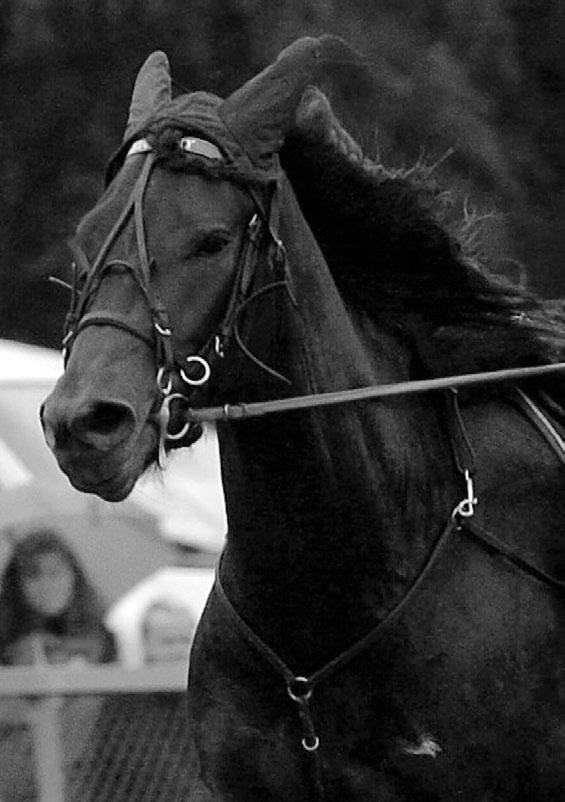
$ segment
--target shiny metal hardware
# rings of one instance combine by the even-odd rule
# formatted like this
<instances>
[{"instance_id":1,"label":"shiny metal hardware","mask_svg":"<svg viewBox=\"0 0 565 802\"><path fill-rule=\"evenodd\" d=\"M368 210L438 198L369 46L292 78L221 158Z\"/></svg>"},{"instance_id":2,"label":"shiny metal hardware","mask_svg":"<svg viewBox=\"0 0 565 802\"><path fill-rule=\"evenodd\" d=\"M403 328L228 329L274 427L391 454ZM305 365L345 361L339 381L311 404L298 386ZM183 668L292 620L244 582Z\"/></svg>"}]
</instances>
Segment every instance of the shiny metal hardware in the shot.
<instances>
[{"instance_id":1,"label":"shiny metal hardware","mask_svg":"<svg viewBox=\"0 0 565 802\"><path fill-rule=\"evenodd\" d=\"M467 495L454 509L451 516L454 518L458 517L469 518L474 515L476 505L478 504L478 499L475 495L473 480L469 470L465 469L464 473Z\"/></svg>"},{"instance_id":2,"label":"shiny metal hardware","mask_svg":"<svg viewBox=\"0 0 565 802\"><path fill-rule=\"evenodd\" d=\"M307 742L306 738L301 738L301 744L304 749L309 752L314 752L319 748L320 742L319 736L315 735L311 744Z\"/></svg>"},{"instance_id":3,"label":"shiny metal hardware","mask_svg":"<svg viewBox=\"0 0 565 802\"><path fill-rule=\"evenodd\" d=\"M130 156L142 153L146 153L152 151L153 149L150 143L145 139L140 139L133 142L128 151L126 155L126 158Z\"/></svg>"},{"instance_id":4,"label":"shiny metal hardware","mask_svg":"<svg viewBox=\"0 0 565 802\"><path fill-rule=\"evenodd\" d=\"M320 740L315 731L309 704L308 702L312 695L312 688L308 679L302 676L296 676L291 679L287 680L287 693L292 700L297 703L300 709L300 716L303 728L303 736L301 740L301 744L304 750L308 752L314 752L320 747Z\"/></svg>"},{"instance_id":5,"label":"shiny metal hardware","mask_svg":"<svg viewBox=\"0 0 565 802\"><path fill-rule=\"evenodd\" d=\"M296 702L300 702L309 700L312 694L312 690L307 679L302 676L296 676L287 683L287 691L290 698ZM296 686L303 686L302 690Z\"/></svg>"},{"instance_id":6,"label":"shiny metal hardware","mask_svg":"<svg viewBox=\"0 0 565 802\"><path fill-rule=\"evenodd\" d=\"M249 238L252 242L257 235L260 227L260 219L258 214L254 213L248 224L248 229Z\"/></svg>"},{"instance_id":7,"label":"shiny metal hardware","mask_svg":"<svg viewBox=\"0 0 565 802\"><path fill-rule=\"evenodd\" d=\"M223 161L223 155L216 145L206 140L196 137L187 136L180 139L179 143L179 147L181 151L202 156L208 159Z\"/></svg>"},{"instance_id":8,"label":"shiny metal hardware","mask_svg":"<svg viewBox=\"0 0 565 802\"><path fill-rule=\"evenodd\" d=\"M225 357L223 338L220 334L216 334L214 338L214 353L221 358Z\"/></svg>"},{"instance_id":9,"label":"shiny metal hardware","mask_svg":"<svg viewBox=\"0 0 565 802\"><path fill-rule=\"evenodd\" d=\"M193 379L186 374L182 368L178 371L184 382L190 386L200 386L204 384L209 380L211 373L210 367L207 361L202 357L198 355L187 356L185 361L189 364L192 363L197 363L202 367L203 373L201 377L197 379Z\"/></svg>"},{"instance_id":10,"label":"shiny metal hardware","mask_svg":"<svg viewBox=\"0 0 565 802\"><path fill-rule=\"evenodd\" d=\"M157 332L162 336L164 336L168 337L172 336L172 331L170 328L166 327L162 327L159 323L155 321L154 323L154 327Z\"/></svg>"},{"instance_id":11,"label":"shiny metal hardware","mask_svg":"<svg viewBox=\"0 0 565 802\"><path fill-rule=\"evenodd\" d=\"M180 431L174 434L170 433L168 429L171 415L170 410L171 403L176 400L187 401L186 397L180 393L169 394L164 397L160 408L156 415L159 433L158 458L158 464L160 468L165 468L166 452L165 445L167 441L174 441L181 440L188 432L192 424L188 420L184 425Z\"/></svg>"}]
</instances>

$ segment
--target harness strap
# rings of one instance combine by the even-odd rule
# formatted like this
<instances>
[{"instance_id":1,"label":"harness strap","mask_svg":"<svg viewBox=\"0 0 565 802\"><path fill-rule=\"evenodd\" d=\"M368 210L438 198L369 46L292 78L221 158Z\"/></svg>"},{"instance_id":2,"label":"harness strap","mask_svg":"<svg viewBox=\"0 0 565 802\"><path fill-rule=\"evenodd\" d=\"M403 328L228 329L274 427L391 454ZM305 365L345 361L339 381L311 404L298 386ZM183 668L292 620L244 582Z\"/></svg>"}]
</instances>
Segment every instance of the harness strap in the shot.
<instances>
[{"instance_id":1,"label":"harness strap","mask_svg":"<svg viewBox=\"0 0 565 802\"><path fill-rule=\"evenodd\" d=\"M188 396L174 391L174 375L192 389L206 383L211 376L211 361L224 356L224 345L231 337L244 355L258 367L283 384L290 384L287 378L253 354L243 341L239 328L241 316L252 301L275 289L285 289L291 301L296 303L289 285L289 278L284 247L278 235L281 186L276 185L268 202L252 187L249 191L256 205L256 211L244 235L231 292L222 321L197 353L177 359L173 346L173 334L167 312L151 286L151 269L154 262L149 257L143 210L144 197L155 160L150 144L143 140L131 152L144 154L143 166L117 219L104 240L91 266L86 255L76 239L69 243L74 255L71 306L66 318L63 348L65 365L77 335L89 326L108 326L120 329L146 344L155 351L157 370L156 380L157 394L151 419L157 426L159 435L158 464L164 464L167 440L178 441L201 429L180 412L181 429L176 433L169 432L170 408L172 401L187 402ZM106 275L116 267L127 270L142 294L150 314L152 331L148 333L131 324L124 315L107 309L88 313L88 307ZM131 218L133 222L138 260L134 264L121 259L106 260L113 244ZM260 236L263 227L268 231L270 252L269 260L274 267L273 278L268 285L252 292L252 285L259 256ZM213 145L203 152L204 140L185 138L180 143L181 149L200 153L211 158L216 158ZM77 263L85 282L79 292L77 277ZM188 368L197 365L201 376L194 377Z\"/></svg>"},{"instance_id":2,"label":"harness strap","mask_svg":"<svg viewBox=\"0 0 565 802\"><path fill-rule=\"evenodd\" d=\"M74 333L75 337L83 330L90 326L112 326L123 330L146 344L153 350L154 345L154 341L153 337L148 336L135 327L131 325L126 317L113 312L111 313L96 313L90 312L82 315Z\"/></svg>"},{"instance_id":3,"label":"harness strap","mask_svg":"<svg viewBox=\"0 0 565 802\"><path fill-rule=\"evenodd\" d=\"M289 696L298 706L298 712L302 722L304 734L302 745L306 751L315 752L321 744L315 730L308 702L315 687L335 674L381 639L397 619L419 590L443 552L453 532L458 531L461 527L459 520L451 517L431 552L424 567L407 592L383 620L376 625L370 632L352 646L309 676L303 677L294 673L269 645L258 636L232 604L223 586L220 576L221 563L216 573L214 590L240 634L285 682Z\"/></svg>"},{"instance_id":4,"label":"harness strap","mask_svg":"<svg viewBox=\"0 0 565 802\"><path fill-rule=\"evenodd\" d=\"M524 391L519 388L514 388L512 399L534 425L550 445L562 464L565 465L565 440L561 435L557 428L550 420L537 404Z\"/></svg>"},{"instance_id":5,"label":"harness strap","mask_svg":"<svg viewBox=\"0 0 565 802\"><path fill-rule=\"evenodd\" d=\"M450 388L449 398L451 412L448 416L450 436L456 467L467 480L468 498L456 506L448 522L432 550L421 572L405 594L386 616L372 630L346 650L307 677L296 675L270 646L263 641L233 606L223 586L220 575L221 561L218 567L214 585L214 591L239 633L285 682L289 697L296 704L303 731L302 747L314 757L314 780L321 799L323 794L322 769L317 752L320 745L310 705L310 700L316 685L330 678L352 661L377 643L387 632L419 590L443 553L452 533L463 531L478 541L489 550L503 556L519 568L536 578L560 590L565 589L565 580L561 580L538 568L512 550L509 546L471 520L477 500L474 496L471 478L475 468L475 453L466 431L459 404L457 391ZM539 430L552 440L562 462L565 462L565 445L560 436L530 398L519 389L517 397Z\"/></svg>"},{"instance_id":6,"label":"harness strap","mask_svg":"<svg viewBox=\"0 0 565 802\"><path fill-rule=\"evenodd\" d=\"M142 169L135 183L130 195L119 216L99 251L91 270L91 276L95 275L106 256L108 251L127 220L139 194L143 194L144 190L146 184L154 162L153 155L149 153L145 159Z\"/></svg>"},{"instance_id":7,"label":"harness strap","mask_svg":"<svg viewBox=\"0 0 565 802\"><path fill-rule=\"evenodd\" d=\"M91 316L88 323L83 323L88 302L96 291L105 273L114 266L119 265L129 271L138 285L153 315L154 310L149 297L149 268L145 247L140 255L141 267L137 269L123 260L113 260L105 265L103 264L109 250L128 219L133 209L136 219L136 231L139 247L139 238L144 239L143 222L139 223L137 210L141 205L144 193L153 164L153 156L149 154L126 202L118 218L103 243L91 267L83 250L75 239L69 243L75 257L86 277L84 286L80 295L76 291L76 282L73 281L73 298L70 312L67 319L64 343L67 352L81 329L88 325L94 325L96 316ZM113 314L100 313L97 325L113 325L112 320ZM132 333L141 340L146 341L146 337L128 324L127 329L121 321L117 326ZM102 323L103 317L106 322Z\"/></svg>"},{"instance_id":8,"label":"harness strap","mask_svg":"<svg viewBox=\"0 0 565 802\"><path fill-rule=\"evenodd\" d=\"M485 528L478 525L474 519L467 521L463 530L482 543L486 549L498 553L522 570L535 578L561 590L565 588L565 581L553 576L518 554L510 547ZM526 416L552 448L562 465L565 464L565 442L557 430L535 402L520 387L511 387L508 397ZM456 465L459 471L470 475L474 472L475 456L474 450L469 440L457 398L457 391L454 389L452 396L453 408L459 426L454 428L448 415ZM467 472L465 466L469 467Z\"/></svg>"},{"instance_id":9,"label":"harness strap","mask_svg":"<svg viewBox=\"0 0 565 802\"><path fill-rule=\"evenodd\" d=\"M212 334L199 353L207 358L210 352L215 352L217 356L223 357L225 345L233 329L237 314L237 310L248 289L248 285L257 256L258 244L262 222L260 217L256 212L249 222L239 255L237 271L234 281L232 291L227 304L223 319L217 331Z\"/></svg>"},{"instance_id":10,"label":"harness strap","mask_svg":"<svg viewBox=\"0 0 565 802\"><path fill-rule=\"evenodd\" d=\"M273 368L253 354L242 338L239 327L240 317L249 306L253 302L268 293L278 289L284 289L289 290L287 280L277 280L265 285L256 291L242 302L238 307L233 329L234 333L234 338L238 346L244 355L259 368L269 375L287 386L291 386L292 382L289 378Z\"/></svg>"},{"instance_id":11,"label":"harness strap","mask_svg":"<svg viewBox=\"0 0 565 802\"><path fill-rule=\"evenodd\" d=\"M451 411L451 415L448 414L447 419L454 459L458 471L463 475L466 473L473 475L475 471L476 455L467 433L464 423L460 407L458 390L454 387L450 387L447 397L450 403Z\"/></svg>"},{"instance_id":12,"label":"harness strap","mask_svg":"<svg viewBox=\"0 0 565 802\"><path fill-rule=\"evenodd\" d=\"M560 590L565 590L565 581L549 574L513 551L510 547L486 529L477 525L475 521L465 524L464 530L480 542L486 549L497 553L511 562L516 566L533 577L550 585Z\"/></svg>"}]
</instances>

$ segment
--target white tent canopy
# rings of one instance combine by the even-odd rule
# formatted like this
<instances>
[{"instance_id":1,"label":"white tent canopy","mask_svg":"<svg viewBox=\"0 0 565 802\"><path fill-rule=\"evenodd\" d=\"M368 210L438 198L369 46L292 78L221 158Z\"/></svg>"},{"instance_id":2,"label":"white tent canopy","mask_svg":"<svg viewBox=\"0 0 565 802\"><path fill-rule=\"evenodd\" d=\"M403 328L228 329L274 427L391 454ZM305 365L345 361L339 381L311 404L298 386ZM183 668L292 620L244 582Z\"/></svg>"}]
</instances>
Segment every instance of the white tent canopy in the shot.
<instances>
[{"instance_id":1,"label":"white tent canopy","mask_svg":"<svg viewBox=\"0 0 565 802\"><path fill-rule=\"evenodd\" d=\"M208 426L200 440L189 449L182 449L172 454L165 471L151 471L139 480L128 499L157 517L162 535L167 539L212 552L219 550L222 546L227 526L221 480L217 439L214 427ZM45 396L63 371L62 358L58 351L0 339L0 391L18 388L18 406L21 399L23 410L26 393L34 393L33 402L21 425L29 429L38 448L43 448L42 437L35 409L38 389ZM5 472L12 482L25 483L27 475L26 460L13 453L14 449L0 448L0 464L4 458ZM0 447L2 438L2 423L0 406ZM53 470L58 470L53 458Z\"/></svg>"}]
</instances>

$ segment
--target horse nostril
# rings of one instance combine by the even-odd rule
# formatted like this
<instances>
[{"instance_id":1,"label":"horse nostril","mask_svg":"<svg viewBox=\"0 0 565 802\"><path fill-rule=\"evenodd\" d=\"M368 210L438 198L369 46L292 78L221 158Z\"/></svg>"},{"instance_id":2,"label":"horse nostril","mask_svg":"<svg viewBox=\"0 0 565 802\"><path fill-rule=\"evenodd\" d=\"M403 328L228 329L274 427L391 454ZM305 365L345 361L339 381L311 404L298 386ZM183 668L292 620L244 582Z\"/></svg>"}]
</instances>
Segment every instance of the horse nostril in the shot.
<instances>
[{"instance_id":1,"label":"horse nostril","mask_svg":"<svg viewBox=\"0 0 565 802\"><path fill-rule=\"evenodd\" d=\"M80 425L87 430L97 434L108 434L121 427L122 423L129 418L129 410L121 405L107 402L98 402L93 404L91 409L82 415L80 421Z\"/></svg>"},{"instance_id":2,"label":"horse nostril","mask_svg":"<svg viewBox=\"0 0 565 802\"><path fill-rule=\"evenodd\" d=\"M71 429L74 435L82 441L103 450L111 448L127 438L133 431L135 427L135 415L133 410L127 403L110 401L98 401L90 403L77 414L71 424Z\"/></svg>"}]
</instances>

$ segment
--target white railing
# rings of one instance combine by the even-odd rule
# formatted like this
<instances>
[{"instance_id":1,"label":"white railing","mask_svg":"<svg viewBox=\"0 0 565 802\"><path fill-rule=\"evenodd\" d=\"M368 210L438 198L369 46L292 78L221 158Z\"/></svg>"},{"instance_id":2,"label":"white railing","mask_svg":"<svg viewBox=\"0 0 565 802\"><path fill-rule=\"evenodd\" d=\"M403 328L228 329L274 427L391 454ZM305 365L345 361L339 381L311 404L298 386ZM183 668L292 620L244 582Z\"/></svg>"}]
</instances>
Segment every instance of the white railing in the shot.
<instances>
[{"instance_id":1,"label":"white railing","mask_svg":"<svg viewBox=\"0 0 565 802\"><path fill-rule=\"evenodd\" d=\"M34 773L39 802L68 802L65 787L64 759L60 725L60 713L65 697L123 694L136 694L178 692L185 690L187 675L187 661L180 662L162 663L133 670L123 668L115 664L95 666L24 666L0 668L0 701L19 699L25 701L12 709L10 721L14 722L14 710L19 711L21 722L30 726L34 747Z\"/></svg>"}]
</instances>

